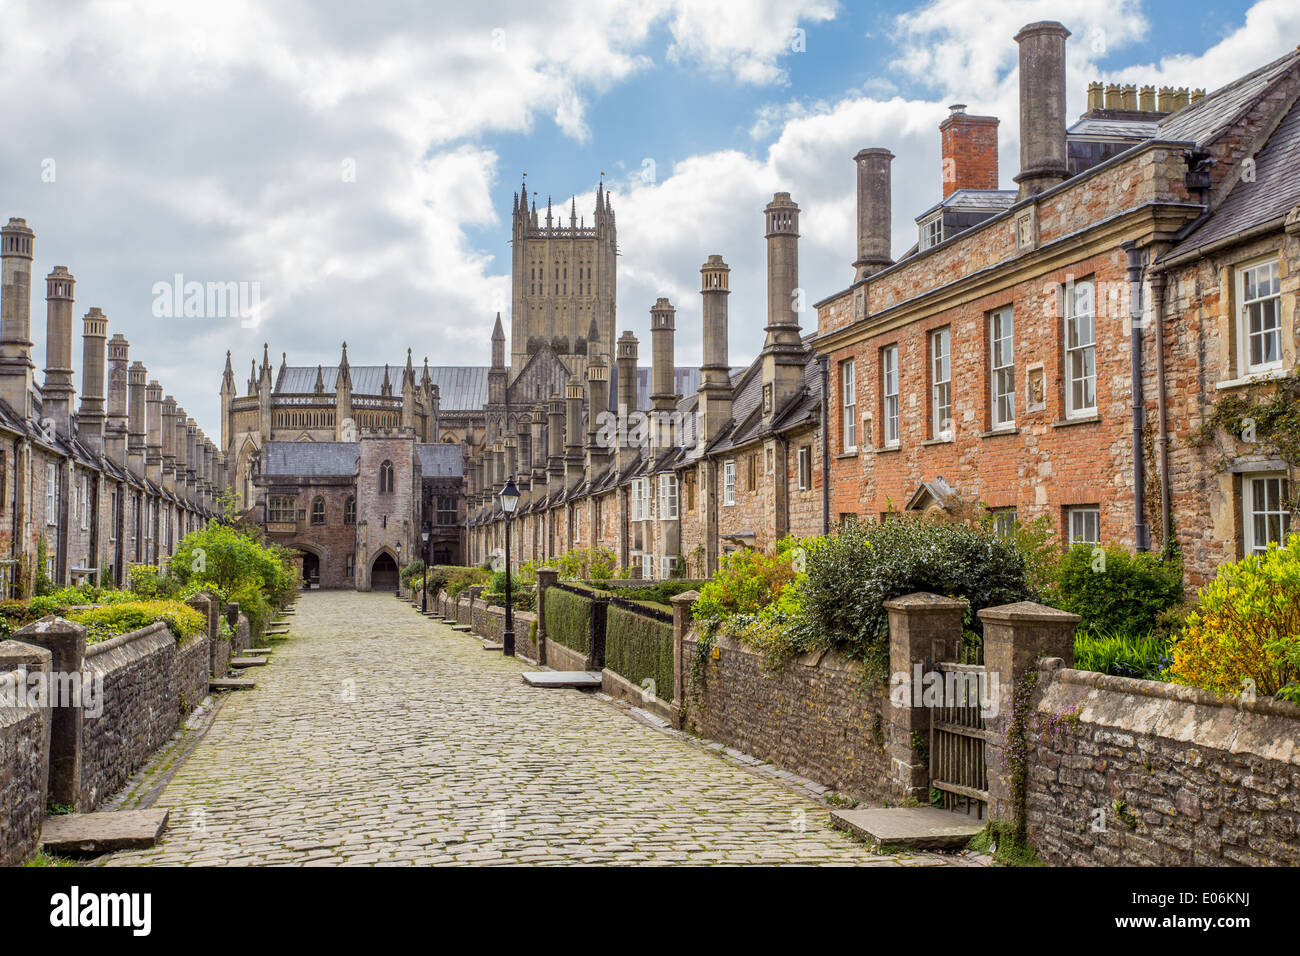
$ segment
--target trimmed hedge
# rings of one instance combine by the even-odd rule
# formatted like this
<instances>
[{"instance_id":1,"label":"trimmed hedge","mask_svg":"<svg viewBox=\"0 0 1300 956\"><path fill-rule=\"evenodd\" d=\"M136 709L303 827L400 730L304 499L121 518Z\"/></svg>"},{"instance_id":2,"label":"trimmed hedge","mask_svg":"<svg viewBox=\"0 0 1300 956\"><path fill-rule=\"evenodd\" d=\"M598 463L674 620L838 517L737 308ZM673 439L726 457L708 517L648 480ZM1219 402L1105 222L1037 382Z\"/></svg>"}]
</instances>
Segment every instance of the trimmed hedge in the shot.
<instances>
[{"instance_id":1,"label":"trimmed hedge","mask_svg":"<svg viewBox=\"0 0 1300 956\"><path fill-rule=\"evenodd\" d=\"M586 654L590 652L590 627L593 600L554 587L547 589L545 605L545 624L547 637L573 650Z\"/></svg>"},{"instance_id":2,"label":"trimmed hedge","mask_svg":"<svg viewBox=\"0 0 1300 956\"><path fill-rule=\"evenodd\" d=\"M607 610L606 630L605 666L640 687L646 679L653 681L653 693L660 698L671 699L673 684L673 629L671 625L637 613L626 608L611 604ZM556 593L553 589L547 596L549 606L551 596Z\"/></svg>"}]
</instances>

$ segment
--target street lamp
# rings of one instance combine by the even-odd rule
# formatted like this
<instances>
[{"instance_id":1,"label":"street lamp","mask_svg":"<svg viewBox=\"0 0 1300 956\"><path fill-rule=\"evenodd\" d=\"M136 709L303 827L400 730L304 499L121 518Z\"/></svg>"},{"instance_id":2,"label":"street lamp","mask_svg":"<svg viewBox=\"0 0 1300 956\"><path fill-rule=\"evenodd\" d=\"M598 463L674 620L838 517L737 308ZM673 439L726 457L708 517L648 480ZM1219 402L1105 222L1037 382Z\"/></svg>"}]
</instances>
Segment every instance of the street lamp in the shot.
<instances>
[{"instance_id":1,"label":"street lamp","mask_svg":"<svg viewBox=\"0 0 1300 956\"><path fill-rule=\"evenodd\" d=\"M401 562L402 552L402 544L399 540L396 545L397 562L398 573L397 582L395 588L395 595L400 598L401 576L402 560Z\"/></svg>"},{"instance_id":2,"label":"street lamp","mask_svg":"<svg viewBox=\"0 0 1300 956\"><path fill-rule=\"evenodd\" d=\"M422 555L425 566L423 577L422 602L421 610L423 614L427 614L427 588L428 566L429 557L428 552L428 548L431 532L431 527L430 523L426 521L421 532L423 547Z\"/></svg>"},{"instance_id":3,"label":"street lamp","mask_svg":"<svg viewBox=\"0 0 1300 956\"><path fill-rule=\"evenodd\" d=\"M506 616L503 640L503 656L515 656L515 639L513 626L511 576L510 569L510 521L517 507L520 496L519 491L515 484L513 476L509 476L502 491L498 495L505 520L505 569L506 575L505 598L505 610Z\"/></svg>"}]
</instances>

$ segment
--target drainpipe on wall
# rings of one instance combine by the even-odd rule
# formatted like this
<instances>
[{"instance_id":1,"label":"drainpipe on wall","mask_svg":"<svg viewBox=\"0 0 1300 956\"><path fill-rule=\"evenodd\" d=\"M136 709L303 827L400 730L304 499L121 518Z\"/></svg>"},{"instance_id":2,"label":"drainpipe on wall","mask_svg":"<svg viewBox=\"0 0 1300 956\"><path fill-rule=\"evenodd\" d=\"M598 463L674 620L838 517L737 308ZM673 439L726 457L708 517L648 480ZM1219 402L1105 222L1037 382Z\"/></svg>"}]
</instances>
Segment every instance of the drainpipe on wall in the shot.
<instances>
[{"instance_id":1,"label":"drainpipe on wall","mask_svg":"<svg viewBox=\"0 0 1300 956\"><path fill-rule=\"evenodd\" d=\"M822 535L828 535L830 528L830 468L829 445L829 356L825 354L818 354L817 359L819 365L821 382L821 449L822 471L822 508L823 512Z\"/></svg>"},{"instance_id":2,"label":"drainpipe on wall","mask_svg":"<svg viewBox=\"0 0 1300 956\"><path fill-rule=\"evenodd\" d=\"M1143 389L1142 295L1143 257L1135 242L1131 240L1120 245L1127 255L1127 271L1130 288L1130 299L1133 459L1135 551L1142 552L1150 551L1150 533L1145 517L1145 466L1144 449L1145 407Z\"/></svg>"},{"instance_id":3,"label":"drainpipe on wall","mask_svg":"<svg viewBox=\"0 0 1300 956\"><path fill-rule=\"evenodd\" d=\"M1167 425L1166 384L1163 325L1164 315L1164 296L1166 277L1163 272L1154 272L1151 276L1152 307L1155 325L1155 336L1158 427L1156 442L1159 460L1161 492L1162 557L1169 558L1173 544L1168 455L1169 438Z\"/></svg>"}]
</instances>

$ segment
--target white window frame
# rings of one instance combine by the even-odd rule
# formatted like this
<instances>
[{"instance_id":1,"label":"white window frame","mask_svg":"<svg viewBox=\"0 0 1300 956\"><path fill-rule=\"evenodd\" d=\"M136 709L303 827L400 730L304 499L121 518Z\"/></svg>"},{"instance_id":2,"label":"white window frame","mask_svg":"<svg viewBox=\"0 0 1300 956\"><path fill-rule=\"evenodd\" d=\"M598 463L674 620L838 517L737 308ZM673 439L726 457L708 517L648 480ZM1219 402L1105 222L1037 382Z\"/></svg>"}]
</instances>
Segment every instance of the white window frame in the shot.
<instances>
[{"instance_id":1,"label":"white window frame","mask_svg":"<svg viewBox=\"0 0 1300 956\"><path fill-rule=\"evenodd\" d=\"M1068 542L1071 546L1077 543L1100 544L1100 508L1096 505L1068 507L1066 517ZM1080 536L1089 532L1089 522L1093 525L1096 536L1092 538Z\"/></svg>"},{"instance_id":2,"label":"white window frame","mask_svg":"<svg viewBox=\"0 0 1300 956\"><path fill-rule=\"evenodd\" d=\"M1013 532L1018 519L1017 509L1013 507L995 509L993 513L993 527L996 534L1003 536L1008 536Z\"/></svg>"},{"instance_id":3,"label":"white window frame","mask_svg":"<svg viewBox=\"0 0 1300 956\"><path fill-rule=\"evenodd\" d=\"M842 452L849 453L857 451L856 388L855 360L849 359L840 363L840 382L842 405Z\"/></svg>"},{"instance_id":4,"label":"white window frame","mask_svg":"<svg viewBox=\"0 0 1300 956\"><path fill-rule=\"evenodd\" d=\"M796 457L797 467L797 488L802 491L810 490L812 474L811 447L804 446L797 449Z\"/></svg>"},{"instance_id":5,"label":"white window frame","mask_svg":"<svg viewBox=\"0 0 1300 956\"><path fill-rule=\"evenodd\" d=\"M641 567L643 580L654 580L654 555L650 552L644 552L641 556Z\"/></svg>"},{"instance_id":6,"label":"white window frame","mask_svg":"<svg viewBox=\"0 0 1300 956\"><path fill-rule=\"evenodd\" d=\"M1096 336L1095 287L1093 279L1086 279L1064 289L1065 403L1067 418L1091 417L1097 413ZM1089 387L1091 388L1091 404L1084 404ZM1080 385L1084 396L1076 398L1076 385Z\"/></svg>"},{"instance_id":7,"label":"white window frame","mask_svg":"<svg viewBox=\"0 0 1300 956\"><path fill-rule=\"evenodd\" d=\"M57 525L57 462L46 462L47 481L46 496L46 524L52 526Z\"/></svg>"},{"instance_id":8,"label":"white window frame","mask_svg":"<svg viewBox=\"0 0 1300 956\"><path fill-rule=\"evenodd\" d=\"M1244 554L1264 554L1270 541L1284 544L1290 532L1291 516L1286 507L1289 489L1287 476L1283 473L1251 474L1243 476L1242 489ZM1263 541L1257 533L1257 522L1262 519L1265 525ZM1263 492L1263 509L1256 509L1257 490ZM1276 526L1279 537L1273 537L1272 532Z\"/></svg>"},{"instance_id":9,"label":"white window frame","mask_svg":"<svg viewBox=\"0 0 1300 956\"><path fill-rule=\"evenodd\" d=\"M1009 306L991 313L989 325L990 345L990 421L992 429L1014 429L1016 421L1015 402L1016 392L1014 346L1014 308ZM1003 412L1004 406L1010 412L1005 418Z\"/></svg>"},{"instance_id":10,"label":"white window frame","mask_svg":"<svg viewBox=\"0 0 1300 956\"><path fill-rule=\"evenodd\" d=\"M661 474L659 478L659 514L661 520L677 520L679 516L679 500L676 474Z\"/></svg>"},{"instance_id":11,"label":"white window frame","mask_svg":"<svg viewBox=\"0 0 1300 956\"><path fill-rule=\"evenodd\" d=\"M943 229L943 214L942 210L919 224L919 241L921 250L928 249L942 242L944 238Z\"/></svg>"},{"instance_id":12,"label":"white window frame","mask_svg":"<svg viewBox=\"0 0 1300 956\"><path fill-rule=\"evenodd\" d=\"M883 443L885 447L890 448L899 446L901 439L899 372L899 346L895 344L884 348L881 355L882 369L882 399Z\"/></svg>"},{"instance_id":13,"label":"white window frame","mask_svg":"<svg viewBox=\"0 0 1300 956\"><path fill-rule=\"evenodd\" d=\"M1236 271L1237 331L1239 375L1257 374L1281 368L1283 364L1282 345L1280 276L1278 259L1271 259L1238 267ZM1261 343L1261 360L1256 362L1252 360L1251 344L1257 338ZM1260 329L1257 333L1251 328L1252 312L1260 318ZM1273 326L1267 330L1263 325L1263 317L1271 310ZM1266 343L1271 343L1275 358L1266 358ZM1254 294L1248 296L1247 279L1252 279ZM1259 294L1260 285L1266 285L1266 294Z\"/></svg>"},{"instance_id":14,"label":"white window frame","mask_svg":"<svg viewBox=\"0 0 1300 956\"><path fill-rule=\"evenodd\" d=\"M953 440L954 434L951 371L951 328L947 326L933 331L929 334L931 383L932 437L937 440Z\"/></svg>"},{"instance_id":15,"label":"white window frame","mask_svg":"<svg viewBox=\"0 0 1300 956\"><path fill-rule=\"evenodd\" d=\"M728 459L723 464L723 506L734 506L736 502L736 471L734 459Z\"/></svg>"},{"instance_id":16,"label":"white window frame","mask_svg":"<svg viewBox=\"0 0 1300 956\"><path fill-rule=\"evenodd\" d=\"M665 555L661 560L663 576L666 579L671 578L677 565L678 557L674 555Z\"/></svg>"}]
</instances>

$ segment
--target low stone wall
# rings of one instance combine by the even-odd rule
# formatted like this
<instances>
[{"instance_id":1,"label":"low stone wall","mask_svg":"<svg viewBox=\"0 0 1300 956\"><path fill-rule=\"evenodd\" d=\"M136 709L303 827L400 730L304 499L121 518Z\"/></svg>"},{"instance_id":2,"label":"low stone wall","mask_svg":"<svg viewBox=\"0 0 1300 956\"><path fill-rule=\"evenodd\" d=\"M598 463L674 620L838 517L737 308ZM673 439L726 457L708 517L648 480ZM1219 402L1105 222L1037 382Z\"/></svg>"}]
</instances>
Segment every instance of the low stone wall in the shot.
<instances>
[{"instance_id":1,"label":"low stone wall","mask_svg":"<svg viewBox=\"0 0 1300 956\"><path fill-rule=\"evenodd\" d=\"M505 626L505 612L504 608L489 604L480 599L473 602L470 622L475 634L499 643L503 641ZM513 615L513 626L515 637L516 653L523 655L534 661L538 659L536 642L529 636L536 618L534 613L516 610Z\"/></svg>"},{"instance_id":2,"label":"low stone wall","mask_svg":"<svg viewBox=\"0 0 1300 956\"><path fill-rule=\"evenodd\" d=\"M102 712L97 716L85 715L82 733L81 787L78 809L90 811L122 785L178 727L180 718L177 691L172 679L176 642L166 625L159 622L86 648L85 671L90 680L103 676Z\"/></svg>"},{"instance_id":3,"label":"low stone wall","mask_svg":"<svg viewBox=\"0 0 1300 956\"><path fill-rule=\"evenodd\" d=\"M556 671L585 671L587 667L587 660L585 655L553 640L546 638L547 655L546 660L547 666Z\"/></svg>"},{"instance_id":4,"label":"low stone wall","mask_svg":"<svg viewBox=\"0 0 1300 956\"><path fill-rule=\"evenodd\" d=\"M47 706L27 706L28 672L21 670L0 671L0 823L0 867L21 863L37 846L46 807L51 713ZM43 656L43 664L26 664L33 676L38 669L49 674L50 652L11 641L0 642L0 647L24 657L31 654Z\"/></svg>"},{"instance_id":5,"label":"low stone wall","mask_svg":"<svg viewBox=\"0 0 1300 956\"><path fill-rule=\"evenodd\" d=\"M200 634L189 638L177 647L173 656L172 671L172 685L175 689L178 708L178 718L182 720L207 697L211 656L208 636ZM228 648L229 642L219 641Z\"/></svg>"},{"instance_id":6,"label":"low stone wall","mask_svg":"<svg viewBox=\"0 0 1300 956\"><path fill-rule=\"evenodd\" d=\"M682 638L682 659L685 676L684 721L692 730L859 799L879 802L888 795L889 760L885 751L884 729L889 700L865 684L860 667L833 653L809 654L789 661L775 673L765 669L763 658L727 636L717 638L718 659L709 658L702 670L702 682L692 672L699 642L693 631Z\"/></svg>"},{"instance_id":7,"label":"low stone wall","mask_svg":"<svg viewBox=\"0 0 1300 956\"><path fill-rule=\"evenodd\" d=\"M1078 865L1300 865L1300 707L1276 701L1224 701L1207 692L1171 684L1115 677L1063 668L1057 659L1040 667L1026 797L1026 820L1031 843L1047 863Z\"/></svg>"}]
</instances>

